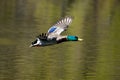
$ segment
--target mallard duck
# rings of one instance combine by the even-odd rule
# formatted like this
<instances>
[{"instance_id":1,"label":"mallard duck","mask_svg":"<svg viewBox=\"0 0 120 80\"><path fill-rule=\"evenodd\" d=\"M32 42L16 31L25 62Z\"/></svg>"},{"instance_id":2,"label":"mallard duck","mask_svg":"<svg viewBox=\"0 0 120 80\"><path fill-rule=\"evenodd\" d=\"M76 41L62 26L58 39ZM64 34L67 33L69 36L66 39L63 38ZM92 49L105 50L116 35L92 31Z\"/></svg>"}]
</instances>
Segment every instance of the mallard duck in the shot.
<instances>
[{"instance_id":1,"label":"mallard duck","mask_svg":"<svg viewBox=\"0 0 120 80\"><path fill-rule=\"evenodd\" d=\"M31 47L35 47L46 46L56 44L63 42L72 41L82 41L83 39L76 37L78 36L68 35L64 36L60 35L62 32L67 30L68 29L68 25L72 22L72 17L66 17L60 20L49 29L47 33L43 33L38 36L37 37L35 41L34 40L30 46Z\"/></svg>"}]
</instances>

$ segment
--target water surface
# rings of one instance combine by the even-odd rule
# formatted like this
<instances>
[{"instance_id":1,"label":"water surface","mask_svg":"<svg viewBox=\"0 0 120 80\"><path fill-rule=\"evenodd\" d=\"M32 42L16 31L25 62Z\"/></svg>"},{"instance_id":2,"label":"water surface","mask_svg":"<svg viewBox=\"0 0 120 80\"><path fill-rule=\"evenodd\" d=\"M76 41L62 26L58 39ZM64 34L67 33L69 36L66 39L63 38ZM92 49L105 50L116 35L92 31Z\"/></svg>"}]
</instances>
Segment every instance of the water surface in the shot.
<instances>
[{"instance_id":1,"label":"water surface","mask_svg":"<svg viewBox=\"0 0 120 80\"><path fill-rule=\"evenodd\" d=\"M58 0L60 1L52 0L15 0L7 1L1 0L0 3L0 60L0 80L119 80L120 76L120 48L119 42L120 40L119 28L120 24L119 22L120 20L120 2L117 0L112 0L108 1L108 0L103 1L95 0L92 1L88 0ZM36 48L29 48L29 46L36 36L43 32L47 32L48 29L58 20L66 15L70 15L74 17L74 19L68 30L61 35L69 34L79 36L85 40L82 42L67 42L60 44L51 46Z\"/></svg>"}]
</instances>

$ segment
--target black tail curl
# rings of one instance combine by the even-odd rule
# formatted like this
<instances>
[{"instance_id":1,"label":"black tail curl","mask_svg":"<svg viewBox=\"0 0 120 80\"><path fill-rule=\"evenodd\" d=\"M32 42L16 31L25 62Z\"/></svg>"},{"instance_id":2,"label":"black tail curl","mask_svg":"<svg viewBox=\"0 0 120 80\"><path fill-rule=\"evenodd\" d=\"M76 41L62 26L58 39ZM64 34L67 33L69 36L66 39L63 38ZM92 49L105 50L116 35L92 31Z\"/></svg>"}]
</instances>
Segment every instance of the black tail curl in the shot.
<instances>
[{"instance_id":1,"label":"black tail curl","mask_svg":"<svg viewBox=\"0 0 120 80\"><path fill-rule=\"evenodd\" d=\"M36 37L39 38L41 40L47 40L47 36L48 37L47 33L42 33Z\"/></svg>"}]
</instances>

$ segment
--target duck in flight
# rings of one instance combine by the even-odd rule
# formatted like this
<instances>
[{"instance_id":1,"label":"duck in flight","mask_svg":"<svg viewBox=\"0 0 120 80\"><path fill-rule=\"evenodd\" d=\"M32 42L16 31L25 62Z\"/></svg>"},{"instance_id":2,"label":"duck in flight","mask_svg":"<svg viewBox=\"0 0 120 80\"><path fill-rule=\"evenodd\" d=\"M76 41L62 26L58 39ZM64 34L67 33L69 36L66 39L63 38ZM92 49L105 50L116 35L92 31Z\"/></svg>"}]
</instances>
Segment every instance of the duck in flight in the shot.
<instances>
[{"instance_id":1,"label":"duck in flight","mask_svg":"<svg viewBox=\"0 0 120 80\"><path fill-rule=\"evenodd\" d=\"M68 35L62 36L61 33L66 30L68 29L69 25L72 21L72 17L66 17L60 20L49 29L47 33L43 33L38 36L37 36L36 40L31 43L30 47L35 47L46 46L60 43L70 41L82 41L83 39L76 37L78 36Z\"/></svg>"}]
</instances>

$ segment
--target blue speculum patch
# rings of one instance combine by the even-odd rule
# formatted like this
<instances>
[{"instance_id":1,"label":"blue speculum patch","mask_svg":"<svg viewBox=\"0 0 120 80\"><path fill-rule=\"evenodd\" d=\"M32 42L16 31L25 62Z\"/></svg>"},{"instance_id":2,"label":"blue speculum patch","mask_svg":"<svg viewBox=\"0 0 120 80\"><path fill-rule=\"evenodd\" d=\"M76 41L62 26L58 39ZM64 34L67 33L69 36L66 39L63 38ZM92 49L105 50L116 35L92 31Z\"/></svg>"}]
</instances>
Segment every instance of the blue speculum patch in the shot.
<instances>
[{"instance_id":1,"label":"blue speculum patch","mask_svg":"<svg viewBox=\"0 0 120 80\"><path fill-rule=\"evenodd\" d=\"M56 28L54 25L53 28L52 26L48 32L49 33L53 32L57 29Z\"/></svg>"}]
</instances>

